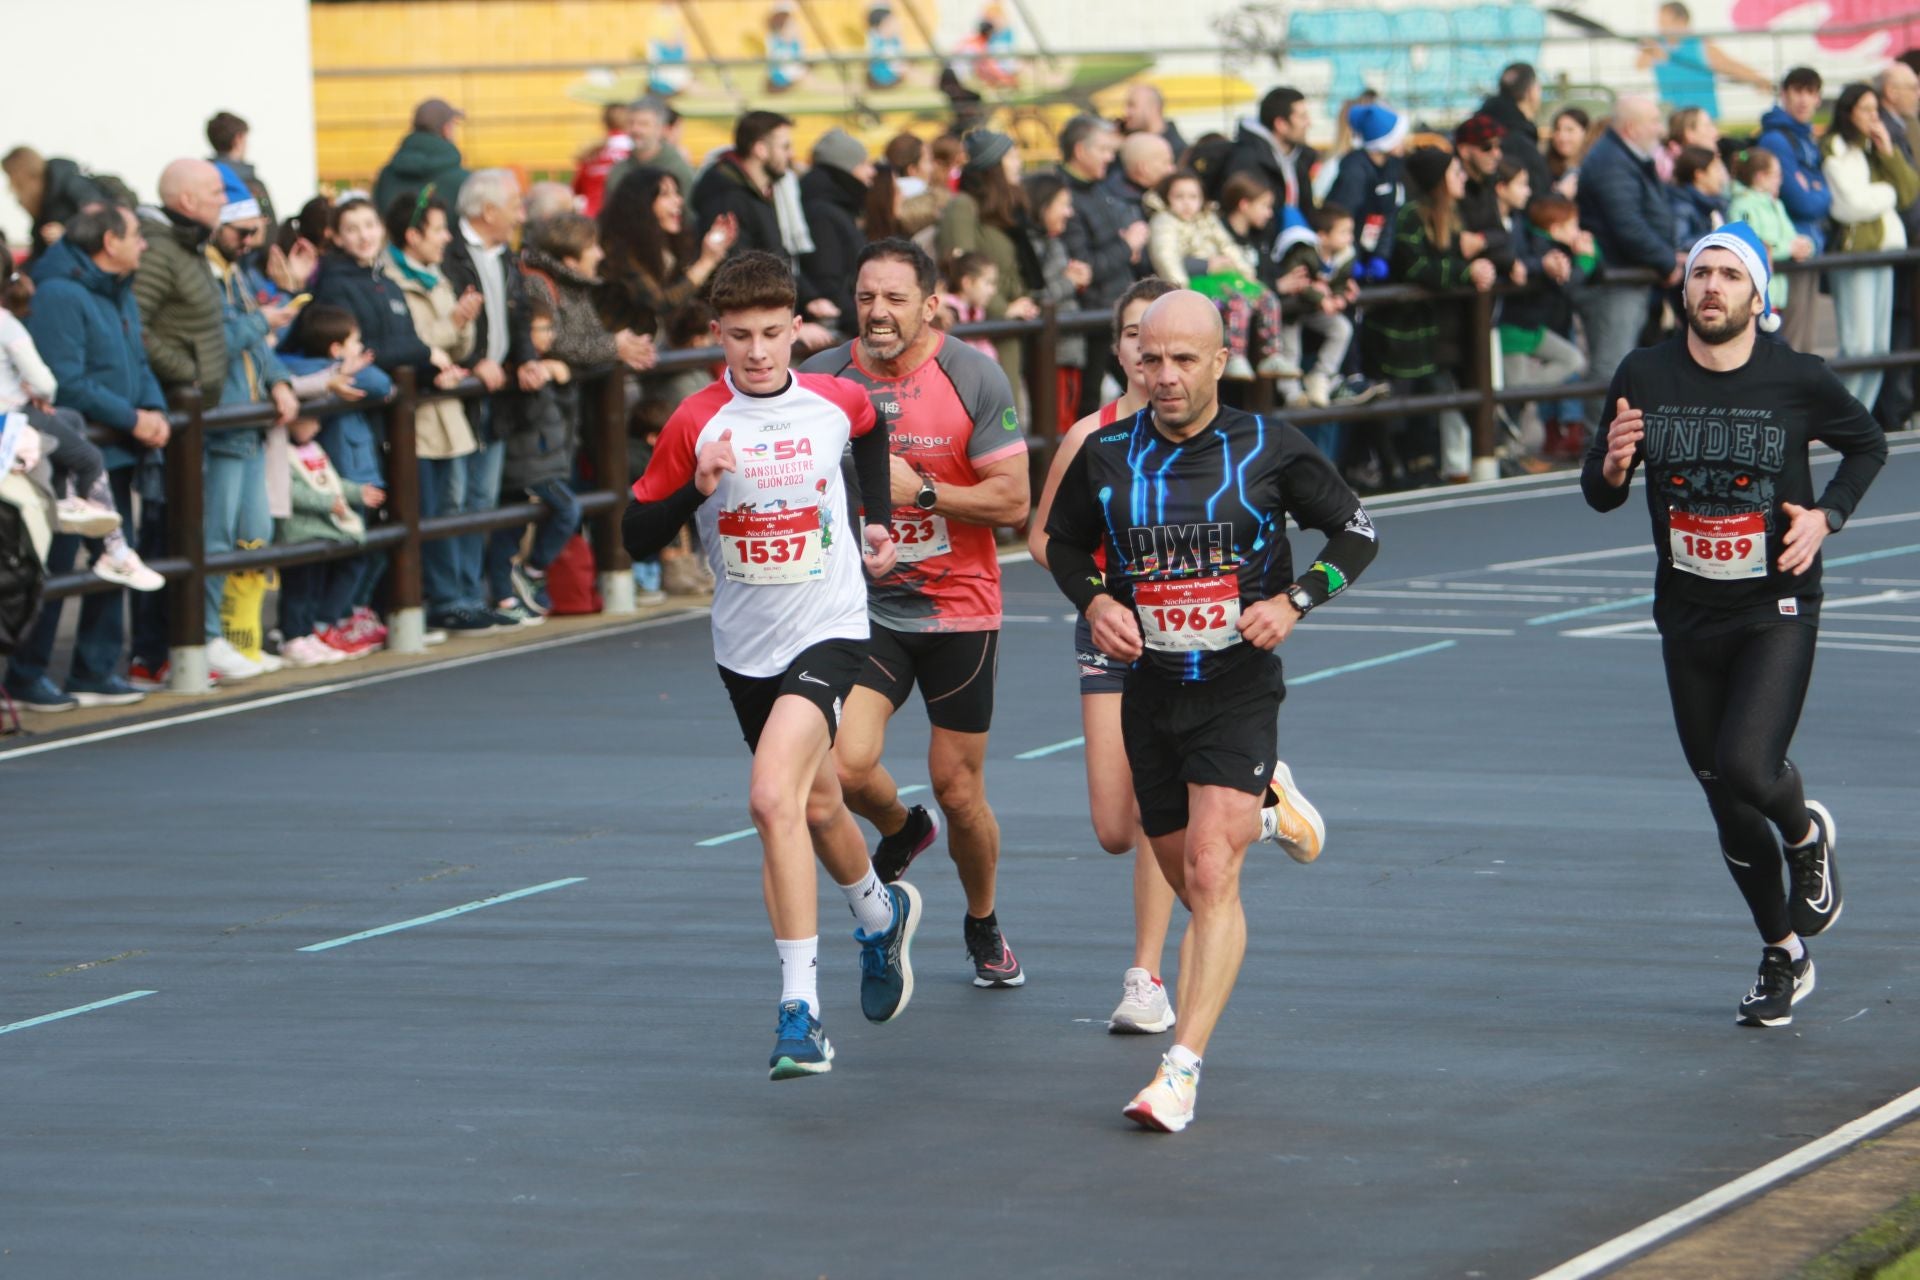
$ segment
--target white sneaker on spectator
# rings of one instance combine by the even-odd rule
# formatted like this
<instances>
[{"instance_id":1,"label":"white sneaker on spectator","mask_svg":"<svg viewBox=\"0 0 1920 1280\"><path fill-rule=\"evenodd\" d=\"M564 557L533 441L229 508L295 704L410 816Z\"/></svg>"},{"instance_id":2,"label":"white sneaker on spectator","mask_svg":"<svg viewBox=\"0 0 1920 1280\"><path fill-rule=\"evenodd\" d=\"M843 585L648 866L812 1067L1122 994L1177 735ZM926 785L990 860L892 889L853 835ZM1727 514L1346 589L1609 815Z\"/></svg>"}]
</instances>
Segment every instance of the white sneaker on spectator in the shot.
<instances>
[{"instance_id":1,"label":"white sneaker on spectator","mask_svg":"<svg viewBox=\"0 0 1920 1280\"><path fill-rule=\"evenodd\" d=\"M1299 378L1302 372L1296 364L1277 354L1271 354L1261 360L1256 370L1260 377L1279 380Z\"/></svg>"},{"instance_id":2,"label":"white sneaker on spectator","mask_svg":"<svg viewBox=\"0 0 1920 1280\"><path fill-rule=\"evenodd\" d=\"M1254 367L1245 355L1232 355L1226 365L1223 374L1224 380L1241 381L1253 381L1255 377Z\"/></svg>"},{"instance_id":3,"label":"white sneaker on spectator","mask_svg":"<svg viewBox=\"0 0 1920 1280\"><path fill-rule=\"evenodd\" d=\"M448 639L448 633L442 629L428 629L422 633L421 640L423 647L432 647L445 644Z\"/></svg>"},{"instance_id":4,"label":"white sneaker on spectator","mask_svg":"<svg viewBox=\"0 0 1920 1280\"><path fill-rule=\"evenodd\" d=\"M273 673L284 669L288 664L280 657L262 649L257 658L251 659L258 663L264 673Z\"/></svg>"},{"instance_id":5,"label":"white sneaker on spectator","mask_svg":"<svg viewBox=\"0 0 1920 1280\"><path fill-rule=\"evenodd\" d=\"M206 658L210 672L222 682L245 680L264 674L265 667L248 658L223 637L217 637L208 641L205 648Z\"/></svg>"},{"instance_id":6,"label":"white sneaker on spectator","mask_svg":"<svg viewBox=\"0 0 1920 1280\"><path fill-rule=\"evenodd\" d=\"M326 645L312 635L298 636L282 645L281 655L286 662L297 668L306 668L337 663L346 660L346 655Z\"/></svg>"},{"instance_id":7,"label":"white sneaker on spectator","mask_svg":"<svg viewBox=\"0 0 1920 1280\"><path fill-rule=\"evenodd\" d=\"M1316 407L1326 407L1330 406L1333 387L1331 379L1326 375L1315 370L1306 374L1303 380L1303 388L1310 403Z\"/></svg>"},{"instance_id":8,"label":"white sneaker on spectator","mask_svg":"<svg viewBox=\"0 0 1920 1280\"><path fill-rule=\"evenodd\" d=\"M165 579L145 564L131 547L123 547L117 555L102 554L95 557L92 566L93 573L104 580L142 592L159 591L165 584Z\"/></svg>"},{"instance_id":9,"label":"white sneaker on spectator","mask_svg":"<svg viewBox=\"0 0 1920 1280\"><path fill-rule=\"evenodd\" d=\"M56 520L59 532L86 537L102 537L118 529L121 524L121 516L113 508L96 504L76 495L59 499L56 505Z\"/></svg>"}]
</instances>

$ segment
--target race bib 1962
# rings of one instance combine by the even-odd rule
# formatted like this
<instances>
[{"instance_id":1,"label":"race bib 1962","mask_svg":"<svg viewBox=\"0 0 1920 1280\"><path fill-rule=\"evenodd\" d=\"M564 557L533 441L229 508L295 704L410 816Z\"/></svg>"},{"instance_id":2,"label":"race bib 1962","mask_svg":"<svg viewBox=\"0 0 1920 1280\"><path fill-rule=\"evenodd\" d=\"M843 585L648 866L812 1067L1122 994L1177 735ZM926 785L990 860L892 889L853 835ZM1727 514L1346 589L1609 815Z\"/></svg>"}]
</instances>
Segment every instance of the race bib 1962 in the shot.
<instances>
[{"instance_id":1,"label":"race bib 1962","mask_svg":"<svg viewBox=\"0 0 1920 1280\"><path fill-rule=\"evenodd\" d=\"M819 508L808 506L785 511L763 512L721 512L717 519L717 530L721 540L726 577L735 582L759 585L793 584L820 578L825 574Z\"/></svg>"},{"instance_id":2,"label":"race bib 1962","mask_svg":"<svg viewBox=\"0 0 1920 1280\"><path fill-rule=\"evenodd\" d=\"M1242 641L1237 628L1241 610L1237 575L1162 582L1139 582L1134 585L1134 600L1141 622L1145 647L1158 651L1177 652L1224 649Z\"/></svg>"},{"instance_id":3,"label":"race bib 1962","mask_svg":"<svg viewBox=\"0 0 1920 1280\"><path fill-rule=\"evenodd\" d=\"M1764 516L1759 511L1729 516L1703 516L1677 509L1669 512L1670 550L1674 568L1708 579L1745 580L1767 576Z\"/></svg>"}]
</instances>

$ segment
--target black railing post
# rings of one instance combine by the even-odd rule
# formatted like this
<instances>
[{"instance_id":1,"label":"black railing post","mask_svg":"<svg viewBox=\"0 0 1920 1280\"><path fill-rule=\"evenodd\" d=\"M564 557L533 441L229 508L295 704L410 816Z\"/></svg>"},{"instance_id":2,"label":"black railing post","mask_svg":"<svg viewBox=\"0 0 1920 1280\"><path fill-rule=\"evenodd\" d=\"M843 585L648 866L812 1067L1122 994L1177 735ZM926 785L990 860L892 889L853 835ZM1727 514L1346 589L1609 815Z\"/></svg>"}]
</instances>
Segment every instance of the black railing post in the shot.
<instances>
[{"instance_id":1,"label":"black railing post","mask_svg":"<svg viewBox=\"0 0 1920 1280\"><path fill-rule=\"evenodd\" d=\"M393 548L389 568L391 606L389 647L397 652L418 653L425 649L425 620L423 598L420 523L420 489L415 430L416 382L414 369L402 368L394 374L394 395L387 409L386 422L388 505L389 518L403 528L404 536Z\"/></svg>"},{"instance_id":2,"label":"black railing post","mask_svg":"<svg viewBox=\"0 0 1920 1280\"><path fill-rule=\"evenodd\" d=\"M1041 304L1037 330L1028 346L1025 365L1029 372L1030 434L1045 442L1043 451L1049 458L1062 433L1060 416L1057 346L1059 338L1058 311L1056 302L1046 301Z\"/></svg>"},{"instance_id":3,"label":"black railing post","mask_svg":"<svg viewBox=\"0 0 1920 1280\"><path fill-rule=\"evenodd\" d=\"M198 386L187 386L175 392L171 400L184 417L172 426L164 452L166 501L167 555L188 561L188 573L168 583L168 638L171 691L182 693L201 693L212 687L205 649L207 639L205 626L204 453L205 431L202 395Z\"/></svg>"},{"instance_id":4,"label":"black railing post","mask_svg":"<svg viewBox=\"0 0 1920 1280\"><path fill-rule=\"evenodd\" d=\"M1472 297L1468 339L1468 369L1469 388L1480 396L1472 408L1471 429L1472 462L1471 478L1475 480L1498 479L1499 471L1496 449L1497 410L1495 396L1493 324L1495 299L1491 291L1477 290Z\"/></svg>"},{"instance_id":5,"label":"black railing post","mask_svg":"<svg viewBox=\"0 0 1920 1280\"><path fill-rule=\"evenodd\" d=\"M635 585L620 529L629 485L626 420L627 366L617 364L598 386L598 393L587 398L585 413L593 427L592 444L596 476L599 486L613 495L613 503L593 519L591 537L605 614L635 613Z\"/></svg>"}]
</instances>

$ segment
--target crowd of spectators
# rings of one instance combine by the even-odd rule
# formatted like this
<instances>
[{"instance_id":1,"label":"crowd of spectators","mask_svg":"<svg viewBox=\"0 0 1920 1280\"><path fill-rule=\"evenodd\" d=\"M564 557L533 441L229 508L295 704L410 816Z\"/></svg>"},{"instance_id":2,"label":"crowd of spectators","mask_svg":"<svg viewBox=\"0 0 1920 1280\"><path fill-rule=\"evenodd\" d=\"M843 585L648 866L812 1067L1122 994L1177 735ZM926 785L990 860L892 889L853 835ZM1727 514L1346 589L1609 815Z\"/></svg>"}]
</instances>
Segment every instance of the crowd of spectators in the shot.
<instances>
[{"instance_id":1,"label":"crowd of spectators","mask_svg":"<svg viewBox=\"0 0 1920 1280\"><path fill-rule=\"evenodd\" d=\"M1152 85L1131 86L1121 121L1076 114L1058 132L1056 161L1031 167L1013 138L987 127L868 143L834 128L796 157L793 120L759 109L738 118L730 146L698 159L681 149L675 110L655 97L605 110L605 136L582 155L570 187L464 164L459 109L431 98L368 190L314 197L283 223L250 161L247 122L224 111L207 123L208 156L166 164L145 204L120 179L17 146L0 163L34 230L0 281L0 409L23 411L38 436L14 461L35 466L54 537L46 563L60 573L86 552L92 572L124 589L86 594L65 681L52 677L59 608L49 608L11 654L4 691L31 710L132 702L168 685L166 595L146 562L163 556L168 397L196 388L204 406L260 404L265 425L205 434L203 536L209 554L286 541L361 543L385 515L389 464L378 405L404 370L425 390L467 388L462 398L422 398L414 425L419 512L434 517L531 500L541 515L528 526L429 541L422 558L430 637L540 625L554 604L548 584L580 537L581 379L653 368L660 351L706 342L705 281L730 252L763 249L793 264L806 347L821 348L855 333L851 263L869 240L911 235L943 264L937 324L1036 319L1043 309L1103 311L1136 281L1155 274L1215 300L1230 344L1229 381L1269 380L1285 406L1330 408L1463 386L1469 292L1497 289L1496 375L1541 393L1506 422L1509 466L1536 471L1579 456L1599 406L1555 393L1564 383L1609 375L1626 352L1668 325L1687 247L1729 218L1749 221L1780 260L1905 248L1920 216L1920 77L1897 61L1869 83L1843 86L1817 128L1827 88L1813 69L1792 69L1753 136L1723 137L1709 109L1622 95L1598 118L1569 105L1548 116L1534 68L1509 65L1480 108L1443 131L1370 94L1343 106L1321 155L1311 101L1293 87L1275 87L1233 131L1184 140ZM228 684L280 667L340 662L380 648L382 555L347 555L279 575L247 570L208 579L204 625L211 676ZM1813 344L1826 292L1842 355L1902 349L1913 340L1912 272L1866 265L1773 278L1781 341ZM1313 427L1314 440L1363 490L1467 480L1471 461L1466 419L1445 414ZM1107 343L1067 330L1052 350L1062 426L1124 385ZM703 369L628 381L632 465L677 401L713 376ZM1911 371L1847 374L1847 386L1892 429L1905 429L1914 407ZM697 557L672 555L634 570L642 600L710 587ZM1031 348L1017 335L970 338L995 354L1023 396ZM1427 286L1369 302L1368 286Z\"/></svg>"}]
</instances>

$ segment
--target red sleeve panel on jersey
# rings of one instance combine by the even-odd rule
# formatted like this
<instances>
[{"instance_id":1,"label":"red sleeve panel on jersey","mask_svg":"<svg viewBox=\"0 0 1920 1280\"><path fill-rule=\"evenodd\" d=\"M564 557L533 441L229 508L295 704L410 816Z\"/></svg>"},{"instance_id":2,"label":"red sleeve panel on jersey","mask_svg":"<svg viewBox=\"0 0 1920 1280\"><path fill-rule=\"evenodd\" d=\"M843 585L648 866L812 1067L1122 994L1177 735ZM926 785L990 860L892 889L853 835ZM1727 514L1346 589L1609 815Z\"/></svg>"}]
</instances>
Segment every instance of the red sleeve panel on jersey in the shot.
<instances>
[{"instance_id":1,"label":"red sleeve panel on jersey","mask_svg":"<svg viewBox=\"0 0 1920 1280\"><path fill-rule=\"evenodd\" d=\"M644 503L660 501L684 487L693 478L696 461L696 443L701 432L717 413L731 401L731 391L723 381L716 383L682 402L665 424L646 471L631 487L634 500Z\"/></svg>"},{"instance_id":2,"label":"red sleeve panel on jersey","mask_svg":"<svg viewBox=\"0 0 1920 1280\"><path fill-rule=\"evenodd\" d=\"M795 375L801 386L835 405L844 412L850 423L850 437L859 438L872 429L877 421L868 390L859 384L848 379L826 374L801 372Z\"/></svg>"}]
</instances>

